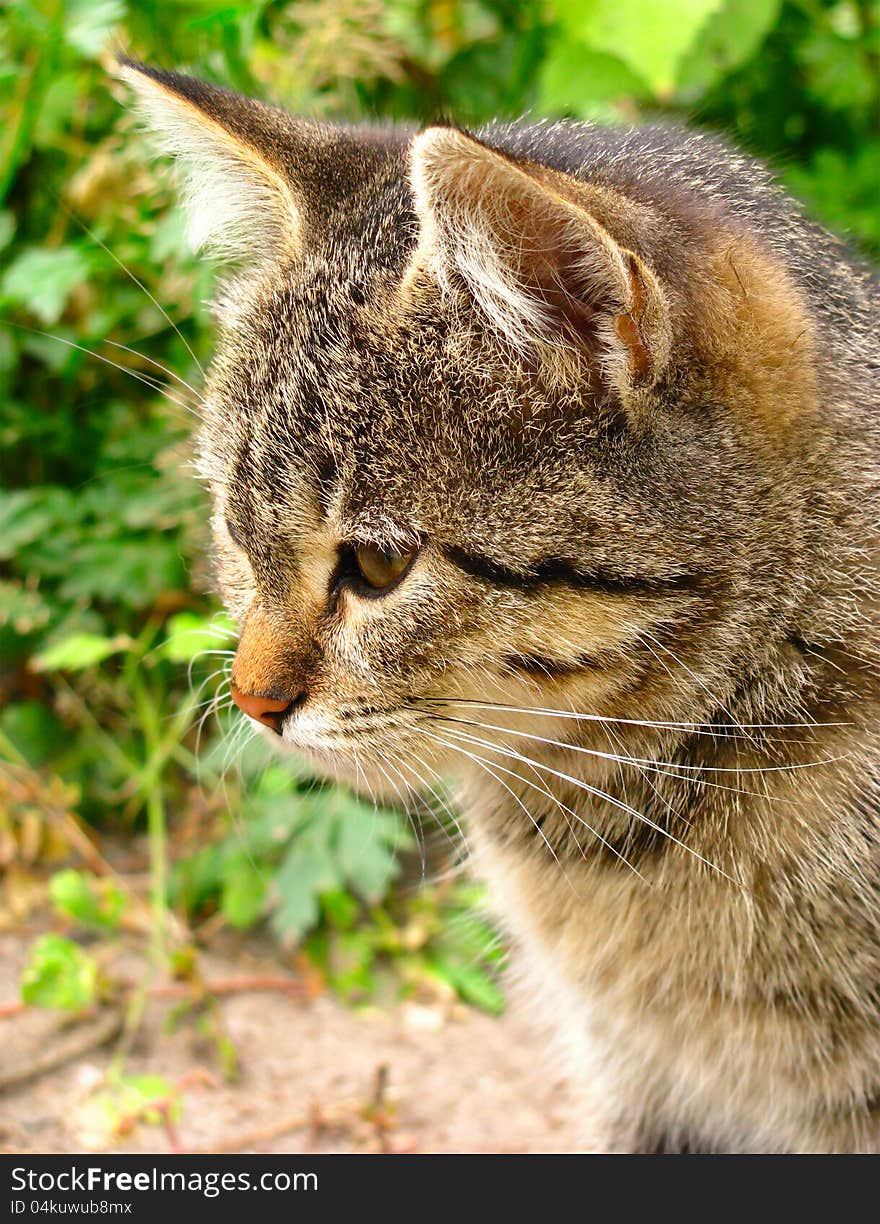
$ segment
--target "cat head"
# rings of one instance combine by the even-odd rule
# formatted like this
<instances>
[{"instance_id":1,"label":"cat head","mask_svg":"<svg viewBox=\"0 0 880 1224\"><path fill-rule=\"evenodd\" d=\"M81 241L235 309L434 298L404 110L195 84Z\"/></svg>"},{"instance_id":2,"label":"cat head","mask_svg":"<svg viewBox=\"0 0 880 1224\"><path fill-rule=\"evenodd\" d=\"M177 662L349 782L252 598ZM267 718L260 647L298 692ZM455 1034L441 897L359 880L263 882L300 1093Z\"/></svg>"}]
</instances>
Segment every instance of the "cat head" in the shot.
<instances>
[{"instance_id":1,"label":"cat head","mask_svg":"<svg viewBox=\"0 0 880 1224\"><path fill-rule=\"evenodd\" d=\"M201 82L127 63L119 68L165 148L178 158L193 241L224 258L217 350L206 388L200 466L211 488L218 583L242 630L231 679L239 706L329 772L387 789L427 781L441 759L485 756L479 731L468 741L454 719L473 702L635 719L692 720L706 716L777 643L804 581L796 549L798 503L788 422L813 411L810 323L784 269L729 210L708 167L723 153L708 141L690 146L706 181L682 168L681 135L614 136L582 127L492 127L478 137L454 128L346 127L309 123ZM572 724L540 716L543 735L562 737Z\"/></svg>"}]
</instances>

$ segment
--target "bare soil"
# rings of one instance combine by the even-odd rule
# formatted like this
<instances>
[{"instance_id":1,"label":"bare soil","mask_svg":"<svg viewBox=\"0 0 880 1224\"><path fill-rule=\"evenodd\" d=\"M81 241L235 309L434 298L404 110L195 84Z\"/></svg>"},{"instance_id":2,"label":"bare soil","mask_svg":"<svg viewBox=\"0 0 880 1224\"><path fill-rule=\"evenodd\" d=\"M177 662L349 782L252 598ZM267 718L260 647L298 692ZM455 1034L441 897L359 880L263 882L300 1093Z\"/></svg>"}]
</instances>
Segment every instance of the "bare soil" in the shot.
<instances>
[{"instance_id":1,"label":"bare soil","mask_svg":"<svg viewBox=\"0 0 880 1224\"><path fill-rule=\"evenodd\" d=\"M291 992L247 986L219 995L214 1014L238 1053L239 1077L229 1084L220 1073L215 1048L188 1022L167 1031L174 1000L153 994L124 1054L125 1075L156 1074L172 1084L180 1116L133 1118L108 1130L95 1110L112 1060L122 1054L118 1033L98 1044L101 1017L77 1024L34 1010L9 1014L29 939L0 933L0 1079L92 1039L96 1045L0 1094L0 1151L56 1153L107 1150L123 1152L208 1151L312 1153L365 1151L501 1153L568 1152L602 1149L601 1123L577 1117L573 1102L545 1047L521 1008L514 1005L498 1019L453 1003L406 1003L387 1009L352 1010L328 993ZM286 973L269 942L231 941L203 958L202 973L211 982L252 982ZM144 955L132 952L126 971L148 975Z\"/></svg>"}]
</instances>

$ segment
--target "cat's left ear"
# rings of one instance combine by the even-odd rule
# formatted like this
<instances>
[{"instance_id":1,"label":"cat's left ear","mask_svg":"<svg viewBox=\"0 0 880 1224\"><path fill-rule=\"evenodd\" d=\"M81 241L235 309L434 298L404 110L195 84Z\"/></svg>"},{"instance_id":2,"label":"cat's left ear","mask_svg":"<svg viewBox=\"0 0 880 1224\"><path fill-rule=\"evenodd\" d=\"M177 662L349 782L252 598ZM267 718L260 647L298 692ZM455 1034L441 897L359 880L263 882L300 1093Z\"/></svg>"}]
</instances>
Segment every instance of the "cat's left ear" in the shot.
<instances>
[{"instance_id":1,"label":"cat's left ear","mask_svg":"<svg viewBox=\"0 0 880 1224\"><path fill-rule=\"evenodd\" d=\"M174 155L181 173L189 239L194 249L204 249L253 272L295 253L307 215L303 184L307 184L322 139L322 129L248 98L192 78L121 59L114 73L133 90L139 109L162 150Z\"/></svg>"},{"instance_id":2,"label":"cat's left ear","mask_svg":"<svg viewBox=\"0 0 880 1224\"><path fill-rule=\"evenodd\" d=\"M623 394L654 382L668 362L671 332L667 302L658 279L640 256L617 241L589 206L589 187L499 153L469 135L453 128L431 128L414 138L411 154L411 181L420 222L420 238L414 264L428 267L447 290L458 284L469 292L489 324L520 351L547 355L576 350L585 351L608 383Z\"/></svg>"}]
</instances>

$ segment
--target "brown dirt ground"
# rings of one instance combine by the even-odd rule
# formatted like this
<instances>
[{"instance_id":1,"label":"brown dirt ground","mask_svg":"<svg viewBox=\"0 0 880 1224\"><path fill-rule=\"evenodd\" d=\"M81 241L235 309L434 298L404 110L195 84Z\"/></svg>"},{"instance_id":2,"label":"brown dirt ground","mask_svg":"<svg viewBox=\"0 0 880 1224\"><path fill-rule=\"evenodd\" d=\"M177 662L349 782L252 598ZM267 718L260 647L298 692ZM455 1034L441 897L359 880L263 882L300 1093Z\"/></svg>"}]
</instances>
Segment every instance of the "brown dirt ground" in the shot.
<instances>
[{"instance_id":1,"label":"brown dirt ground","mask_svg":"<svg viewBox=\"0 0 880 1224\"><path fill-rule=\"evenodd\" d=\"M126 1074L157 1073L180 1088L181 1115L172 1127L139 1121L120 1140L95 1124L94 1099L118 1046L110 1042L0 1095L0 1152L149 1151L249 1151L299 1153L372 1151L463 1152L569 1152L602 1149L601 1126L594 1120L585 1127L539 1036L520 1007L513 1005L497 1019L456 1004L405 1004L384 1010L353 1011L326 993L306 1000L275 991L247 990L223 996L218 1004L222 1025L238 1051L241 1074L233 1085L222 1081L216 1060L188 1023L166 1032L170 1001L152 999L123 1064ZM67 1040L58 1017L34 1011L2 1017L2 1006L16 999L18 977L29 940L8 932L0 935L0 1078ZM208 980L282 972L271 945L249 938L203 956L202 972ZM146 962L133 954L127 972L146 973Z\"/></svg>"}]
</instances>

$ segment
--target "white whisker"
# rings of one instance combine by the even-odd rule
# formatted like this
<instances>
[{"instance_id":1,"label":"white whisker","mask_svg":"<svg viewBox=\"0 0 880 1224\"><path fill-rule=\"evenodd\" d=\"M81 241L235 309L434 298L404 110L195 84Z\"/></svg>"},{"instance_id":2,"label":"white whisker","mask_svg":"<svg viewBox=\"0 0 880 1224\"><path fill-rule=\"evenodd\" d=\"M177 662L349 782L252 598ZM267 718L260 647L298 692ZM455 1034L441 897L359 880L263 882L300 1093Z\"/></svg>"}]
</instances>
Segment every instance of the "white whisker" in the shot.
<instances>
[{"instance_id":1,"label":"white whisker","mask_svg":"<svg viewBox=\"0 0 880 1224\"><path fill-rule=\"evenodd\" d=\"M104 343L137 357L155 367L168 377L174 380L193 395L199 403L205 407L209 407L202 394L187 381L161 362L133 348L109 339L103 339Z\"/></svg>"},{"instance_id":2,"label":"white whisker","mask_svg":"<svg viewBox=\"0 0 880 1224\"><path fill-rule=\"evenodd\" d=\"M667 830L624 801L574 776L559 770L489 741L452 729L449 734L480 745L513 759L528 763L565 781L604 802L608 803L634 817L647 825L679 846L693 857L737 886L742 887L740 883L715 864L705 858Z\"/></svg>"},{"instance_id":3,"label":"white whisker","mask_svg":"<svg viewBox=\"0 0 880 1224\"><path fill-rule=\"evenodd\" d=\"M566 742L495 724L489 724L476 720L459 719L448 716L436 715L438 721L449 722L502 732L503 734L526 739L604 760L640 766L652 771L679 778L690 773L698 775L706 771L714 773L762 774L814 768L847 759L850 753L810 762L800 762L769 766L740 767L734 766L690 765L683 763L619 755ZM682 773L669 773L671 769Z\"/></svg>"},{"instance_id":4,"label":"white whisker","mask_svg":"<svg viewBox=\"0 0 880 1224\"><path fill-rule=\"evenodd\" d=\"M528 818L540 836L570 887L575 891L555 851L538 823L513 790L501 779L494 773L492 767L481 757L467 751L459 746L450 743L442 737L423 730L423 734L427 734L454 751L458 751L490 774L508 792Z\"/></svg>"},{"instance_id":5,"label":"white whisker","mask_svg":"<svg viewBox=\"0 0 880 1224\"><path fill-rule=\"evenodd\" d=\"M192 406L172 395L156 380L146 375L137 372L95 351L75 342L40 329L30 328L20 324L4 321L4 325L45 337L69 348L94 358L126 374L145 385L196 418L201 420L201 414Z\"/></svg>"},{"instance_id":6,"label":"white whisker","mask_svg":"<svg viewBox=\"0 0 880 1224\"><path fill-rule=\"evenodd\" d=\"M751 736L729 732L723 728L711 728L704 723L622 718L543 707L522 707L501 703L490 703L472 699L444 697L440 698L420 698L420 704L459 705L504 712L575 720L674 731L678 730L694 734L701 734L717 739L745 738L751 741ZM743 731L771 729L819 729L829 727L841 727L851 725L844 721L825 722L745 723L735 724Z\"/></svg>"},{"instance_id":7,"label":"white whisker","mask_svg":"<svg viewBox=\"0 0 880 1224\"><path fill-rule=\"evenodd\" d=\"M165 309L149 290L127 266L63 201L59 200L61 206L75 222L114 262L133 283L140 289L159 311L181 341L192 359L195 363L201 375L205 376L205 371L195 353L178 327Z\"/></svg>"}]
</instances>

